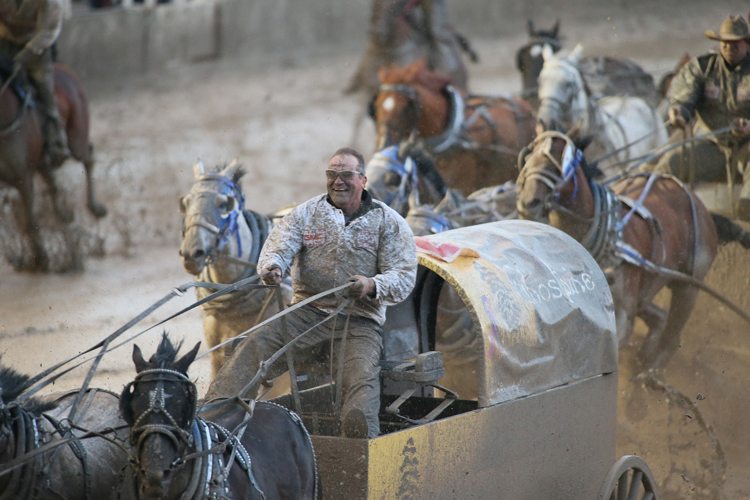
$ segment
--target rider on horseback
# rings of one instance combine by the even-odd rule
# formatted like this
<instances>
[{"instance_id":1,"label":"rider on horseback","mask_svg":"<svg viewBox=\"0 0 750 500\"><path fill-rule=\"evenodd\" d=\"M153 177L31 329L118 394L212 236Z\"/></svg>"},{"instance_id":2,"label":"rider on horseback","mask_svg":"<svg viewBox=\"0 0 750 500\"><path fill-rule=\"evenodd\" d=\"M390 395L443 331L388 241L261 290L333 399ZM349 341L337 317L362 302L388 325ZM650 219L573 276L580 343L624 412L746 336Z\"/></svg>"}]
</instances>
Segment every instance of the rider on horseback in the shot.
<instances>
[{"instance_id":1,"label":"rider on horseback","mask_svg":"<svg viewBox=\"0 0 750 500\"><path fill-rule=\"evenodd\" d=\"M729 16L722 22L718 34L711 30L704 33L708 38L720 42L720 53L709 53L693 59L681 69L671 84L669 119L674 128L686 129L693 116L697 118L693 127L695 133L708 134L708 137L686 144L684 152L682 148L674 149L662 156L656 167L657 171L671 173L685 180L704 181L728 181L733 184L735 178L742 179L743 184L737 209L739 218L750 221L750 147L750 59L748 55L750 35L746 21L740 16ZM691 173L692 165L699 168ZM730 127L731 134L724 133Z\"/></svg>"},{"instance_id":2,"label":"rider on horseback","mask_svg":"<svg viewBox=\"0 0 750 500\"><path fill-rule=\"evenodd\" d=\"M50 48L60 35L64 11L62 0L0 0L0 54L14 60L14 74L23 67L37 91L37 101L41 112L46 118L44 127L48 165L56 166L69 156L65 129L61 121L54 94L53 62Z\"/></svg>"}]
</instances>

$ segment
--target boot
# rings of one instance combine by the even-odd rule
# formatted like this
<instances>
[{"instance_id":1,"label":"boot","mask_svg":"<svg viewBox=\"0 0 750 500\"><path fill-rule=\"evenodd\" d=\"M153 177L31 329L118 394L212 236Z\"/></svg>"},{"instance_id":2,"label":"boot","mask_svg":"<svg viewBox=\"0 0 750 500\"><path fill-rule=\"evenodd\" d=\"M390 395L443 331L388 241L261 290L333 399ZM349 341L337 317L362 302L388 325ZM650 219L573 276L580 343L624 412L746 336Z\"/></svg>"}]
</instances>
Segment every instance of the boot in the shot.
<instances>
[{"instance_id":1,"label":"boot","mask_svg":"<svg viewBox=\"0 0 750 500\"><path fill-rule=\"evenodd\" d=\"M45 153L47 160L47 165L51 167L57 166L63 163L71 155L67 145L67 139L65 131L59 124L59 119L56 124L54 119L50 117L47 121L45 128Z\"/></svg>"}]
</instances>

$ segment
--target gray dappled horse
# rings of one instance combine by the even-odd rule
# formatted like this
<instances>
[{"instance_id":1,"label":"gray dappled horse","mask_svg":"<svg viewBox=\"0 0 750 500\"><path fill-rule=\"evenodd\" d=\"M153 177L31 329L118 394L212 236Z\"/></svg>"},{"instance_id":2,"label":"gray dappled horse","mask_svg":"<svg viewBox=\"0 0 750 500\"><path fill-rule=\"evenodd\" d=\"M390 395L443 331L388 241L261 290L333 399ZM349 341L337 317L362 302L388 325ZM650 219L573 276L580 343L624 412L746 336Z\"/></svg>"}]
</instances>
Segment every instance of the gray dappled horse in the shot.
<instances>
[{"instance_id":1,"label":"gray dappled horse","mask_svg":"<svg viewBox=\"0 0 750 500\"><path fill-rule=\"evenodd\" d=\"M315 499L319 491L317 468L311 438L298 416L280 405L263 401L226 400L220 404L213 402L214 408L205 412L197 408L197 390L186 372L197 354L200 343L178 359L179 344L175 347L165 333L155 353L147 362L136 344L133 349L133 360L137 373L134 380L125 386L120 399L120 409L125 420L130 426L130 439L133 446L132 466L121 484L120 493L124 498L178 499L237 498L252 499Z\"/></svg>"},{"instance_id":2,"label":"gray dappled horse","mask_svg":"<svg viewBox=\"0 0 750 500\"><path fill-rule=\"evenodd\" d=\"M667 131L660 117L652 106L637 96L609 96L597 100L592 97L578 65L581 57L582 47L578 44L566 58L554 54L548 46L543 49L544 64L539 77L539 94L540 104L537 116L538 123L546 130L566 131L576 128L579 136L593 139L586 150L587 161L594 163L607 177L624 172L629 162L650 152L667 142Z\"/></svg>"},{"instance_id":3,"label":"gray dappled horse","mask_svg":"<svg viewBox=\"0 0 750 500\"><path fill-rule=\"evenodd\" d=\"M646 72L637 64L629 59L604 56L589 56L581 59L580 67L586 81L594 97L600 97L616 95L628 95L641 97L653 106L657 106L661 100L652 76ZM527 21L528 42L516 51L516 66L521 74L522 84L522 96L536 108L539 104L538 95L538 78L544 63L542 52L546 45L555 53L562 48L561 38L559 34L559 21L549 30L535 29L532 20Z\"/></svg>"},{"instance_id":4,"label":"gray dappled horse","mask_svg":"<svg viewBox=\"0 0 750 500\"><path fill-rule=\"evenodd\" d=\"M255 267L260 251L272 225L271 218L253 211L245 209L243 192L239 183L244 171L235 160L225 167L207 172L201 161L194 166L194 183L189 193L180 199L180 206L183 216L183 236L180 252L185 270L202 281L227 284L257 275ZM202 305L204 334L210 348L245 331L278 311L278 302L268 295L272 291L254 288L230 293ZM227 346L212 352L212 375L216 374L225 358L231 351L231 347ZM287 281L281 286L285 304L291 301L291 286ZM198 287L196 292L199 300L213 291Z\"/></svg>"},{"instance_id":5,"label":"gray dappled horse","mask_svg":"<svg viewBox=\"0 0 750 500\"><path fill-rule=\"evenodd\" d=\"M77 499L96 500L114 497L114 486L119 481L118 476L128 467L127 438L124 421L119 416L117 395L100 389L89 389L82 398L72 422L68 420L73 402L78 392L74 391L20 401L19 395L29 382L29 377L5 367L0 367L0 472L9 463L26 455L31 457L22 466L0 476L0 499ZM36 456L29 455L42 446L55 444L70 436L71 423L74 427L71 434L77 438ZM99 432L103 436L80 438L89 431Z\"/></svg>"}]
</instances>

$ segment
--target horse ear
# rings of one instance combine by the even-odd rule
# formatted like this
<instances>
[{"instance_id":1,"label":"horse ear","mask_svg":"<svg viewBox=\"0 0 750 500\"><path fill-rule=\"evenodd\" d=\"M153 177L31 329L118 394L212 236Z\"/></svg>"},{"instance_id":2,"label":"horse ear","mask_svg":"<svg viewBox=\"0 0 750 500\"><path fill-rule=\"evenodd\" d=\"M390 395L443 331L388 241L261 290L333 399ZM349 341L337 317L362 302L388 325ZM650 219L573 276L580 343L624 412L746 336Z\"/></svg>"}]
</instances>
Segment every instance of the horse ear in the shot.
<instances>
[{"instance_id":1,"label":"horse ear","mask_svg":"<svg viewBox=\"0 0 750 500\"><path fill-rule=\"evenodd\" d=\"M136 372L141 372L147 368L147 363L143 357L142 352L138 345L134 344L133 349L132 358L136 368Z\"/></svg>"},{"instance_id":2,"label":"horse ear","mask_svg":"<svg viewBox=\"0 0 750 500\"><path fill-rule=\"evenodd\" d=\"M182 373L186 373L190 365L195 359L199 349L201 342L198 342L193 349L180 358L174 365L174 369Z\"/></svg>"},{"instance_id":3,"label":"horse ear","mask_svg":"<svg viewBox=\"0 0 750 500\"><path fill-rule=\"evenodd\" d=\"M193 174L195 179L198 179L205 175L205 166L202 160L199 159L193 166Z\"/></svg>"},{"instance_id":4,"label":"horse ear","mask_svg":"<svg viewBox=\"0 0 750 500\"><path fill-rule=\"evenodd\" d=\"M551 30L551 37L554 38L558 38L558 34L560 22L560 19L558 18L555 23L552 29Z\"/></svg>"},{"instance_id":5,"label":"horse ear","mask_svg":"<svg viewBox=\"0 0 750 500\"><path fill-rule=\"evenodd\" d=\"M130 426L132 426L134 421L134 417L133 408L131 407L132 397L132 392L133 382L131 382L126 385L121 393L119 400L119 408L120 414L125 422Z\"/></svg>"},{"instance_id":6,"label":"horse ear","mask_svg":"<svg viewBox=\"0 0 750 500\"><path fill-rule=\"evenodd\" d=\"M237 158L235 158L230 161L231 162L221 170L220 175L224 176L230 179L236 183L243 174L242 170L242 166Z\"/></svg>"},{"instance_id":7,"label":"horse ear","mask_svg":"<svg viewBox=\"0 0 750 500\"><path fill-rule=\"evenodd\" d=\"M576 64L578 63L582 55L583 49L582 45L579 42L572 50L569 55L568 58L570 61Z\"/></svg>"},{"instance_id":8,"label":"horse ear","mask_svg":"<svg viewBox=\"0 0 750 500\"><path fill-rule=\"evenodd\" d=\"M531 19L527 19L527 31L529 36L532 37L535 35L534 27L533 26L533 22Z\"/></svg>"},{"instance_id":9,"label":"horse ear","mask_svg":"<svg viewBox=\"0 0 750 500\"><path fill-rule=\"evenodd\" d=\"M551 60L554 56L554 51L552 47L549 44L545 43L542 48L542 54L544 61L546 61Z\"/></svg>"}]
</instances>

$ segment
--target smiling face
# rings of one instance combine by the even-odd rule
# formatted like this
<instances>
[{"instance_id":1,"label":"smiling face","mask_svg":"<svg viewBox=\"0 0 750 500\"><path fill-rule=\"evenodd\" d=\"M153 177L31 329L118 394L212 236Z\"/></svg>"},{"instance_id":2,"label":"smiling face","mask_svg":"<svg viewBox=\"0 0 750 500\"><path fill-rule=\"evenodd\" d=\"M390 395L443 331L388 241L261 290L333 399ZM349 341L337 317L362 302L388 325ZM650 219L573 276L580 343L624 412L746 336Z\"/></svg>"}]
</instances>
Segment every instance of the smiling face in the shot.
<instances>
[{"instance_id":1,"label":"smiling face","mask_svg":"<svg viewBox=\"0 0 750 500\"><path fill-rule=\"evenodd\" d=\"M353 215L360 206L362 195L367 179L362 172L361 167L358 160L355 156L347 154L340 154L331 158L326 170L327 192L329 197L335 206L340 209L348 216Z\"/></svg>"}]
</instances>

